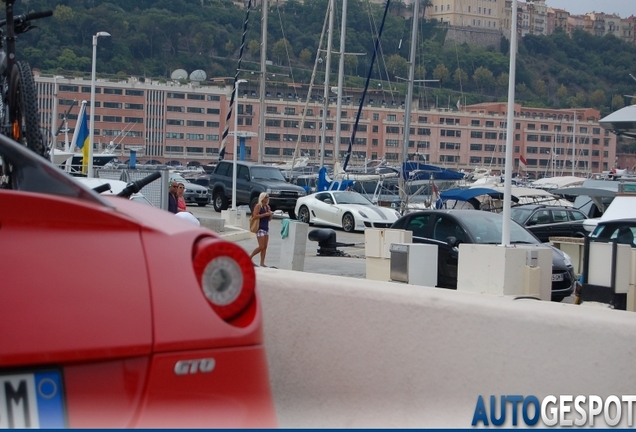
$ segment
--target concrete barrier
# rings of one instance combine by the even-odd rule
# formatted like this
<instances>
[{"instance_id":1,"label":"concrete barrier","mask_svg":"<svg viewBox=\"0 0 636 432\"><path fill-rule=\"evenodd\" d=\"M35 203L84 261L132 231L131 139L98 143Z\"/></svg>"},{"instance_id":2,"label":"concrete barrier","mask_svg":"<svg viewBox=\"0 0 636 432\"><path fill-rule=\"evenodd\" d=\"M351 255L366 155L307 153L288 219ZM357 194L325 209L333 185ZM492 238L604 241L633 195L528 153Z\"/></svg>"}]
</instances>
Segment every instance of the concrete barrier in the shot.
<instances>
[{"instance_id":1,"label":"concrete barrier","mask_svg":"<svg viewBox=\"0 0 636 432\"><path fill-rule=\"evenodd\" d=\"M390 282L374 281L280 270L258 268L258 287L264 312L264 330L271 382L280 426L284 428L449 427L470 428L478 397L509 395L536 396L539 400L548 395L627 395L636 393L636 376L633 372L636 341L636 314L602 308L462 292ZM595 425L605 426L602 416L596 418ZM505 425L510 425L510 411Z\"/></svg>"}]
</instances>

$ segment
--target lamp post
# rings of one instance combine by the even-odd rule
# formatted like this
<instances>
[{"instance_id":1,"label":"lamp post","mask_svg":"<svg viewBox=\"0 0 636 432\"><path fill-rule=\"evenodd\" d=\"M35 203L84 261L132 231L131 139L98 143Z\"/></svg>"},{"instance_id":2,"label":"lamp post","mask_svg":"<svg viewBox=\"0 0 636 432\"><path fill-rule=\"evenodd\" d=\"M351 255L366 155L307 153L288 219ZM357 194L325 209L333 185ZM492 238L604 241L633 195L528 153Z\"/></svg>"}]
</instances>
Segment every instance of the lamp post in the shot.
<instances>
[{"instance_id":1,"label":"lamp post","mask_svg":"<svg viewBox=\"0 0 636 432\"><path fill-rule=\"evenodd\" d=\"M239 84L248 82L246 81L248 80L240 79L235 82L234 91L236 103L236 108L234 111L234 143L233 162L232 185L232 211L236 211L236 194L237 172L237 163L238 141L238 92Z\"/></svg>"},{"instance_id":2,"label":"lamp post","mask_svg":"<svg viewBox=\"0 0 636 432\"><path fill-rule=\"evenodd\" d=\"M90 106L89 135L88 164L88 169L87 176L91 179L93 176L93 152L94 130L94 120L95 98L96 65L96 50L98 37L102 36L107 38L110 34L102 31L94 35L92 41L92 66L91 83Z\"/></svg>"},{"instance_id":3,"label":"lamp post","mask_svg":"<svg viewBox=\"0 0 636 432\"><path fill-rule=\"evenodd\" d=\"M51 147L50 158L51 162L54 162L55 149L57 144L56 142L57 130L56 130L58 98L58 78L65 78L62 76L54 76L53 102L51 124Z\"/></svg>"}]
</instances>

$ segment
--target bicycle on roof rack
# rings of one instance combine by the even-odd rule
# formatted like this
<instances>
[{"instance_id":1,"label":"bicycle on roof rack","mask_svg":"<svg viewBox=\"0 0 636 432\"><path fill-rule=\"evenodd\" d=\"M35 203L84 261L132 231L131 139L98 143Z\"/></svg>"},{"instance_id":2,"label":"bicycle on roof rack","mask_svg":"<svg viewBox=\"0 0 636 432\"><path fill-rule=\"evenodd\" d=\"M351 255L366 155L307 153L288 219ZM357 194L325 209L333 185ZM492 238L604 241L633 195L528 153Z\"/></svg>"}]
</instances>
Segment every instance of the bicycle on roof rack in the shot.
<instances>
[{"instance_id":1,"label":"bicycle on roof rack","mask_svg":"<svg viewBox=\"0 0 636 432\"><path fill-rule=\"evenodd\" d=\"M0 133L25 146L43 157L48 158L48 149L43 140L39 125L40 119L37 98L37 94L31 68L27 62L16 59L16 35L24 33L34 28L30 21L50 16L54 13L51 10L26 14L14 15L14 6L15 0L2 0L5 4L5 19L0 20ZM3 166L3 172L9 167Z\"/></svg>"}]
</instances>

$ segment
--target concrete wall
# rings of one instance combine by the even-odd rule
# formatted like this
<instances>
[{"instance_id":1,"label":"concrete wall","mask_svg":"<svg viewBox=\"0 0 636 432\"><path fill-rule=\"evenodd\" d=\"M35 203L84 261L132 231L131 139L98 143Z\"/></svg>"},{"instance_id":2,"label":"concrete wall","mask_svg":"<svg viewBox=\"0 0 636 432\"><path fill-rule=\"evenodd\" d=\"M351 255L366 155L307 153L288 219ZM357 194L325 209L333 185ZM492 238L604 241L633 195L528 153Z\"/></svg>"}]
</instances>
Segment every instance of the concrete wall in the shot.
<instances>
[{"instance_id":1,"label":"concrete wall","mask_svg":"<svg viewBox=\"0 0 636 432\"><path fill-rule=\"evenodd\" d=\"M596 307L526 300L400 284L263 268L257 270L258 286L264 312L265 339L273 394L281 427L470 427L478 396L534 395L540 399L549 394L598 395L602 397L636 393L634 367L636 340L636 314Z\"/></svg>"},{"instance_id":2,"label":"concrete wall","mask_svg":"<svg viewBox=\"0 0 636 432\"><path fill-rule=\"evenodd\" d=\"M496 50L499 50L501 46L501 40L502 34L500 30L491 30L475 27L463 27L449 26L444 43L445 46L453 46L465 43L472 45L477 45L485 49L493 46ZM451 67L447 65L452 74L458 66Z\"/></svg>"}]
</instances>

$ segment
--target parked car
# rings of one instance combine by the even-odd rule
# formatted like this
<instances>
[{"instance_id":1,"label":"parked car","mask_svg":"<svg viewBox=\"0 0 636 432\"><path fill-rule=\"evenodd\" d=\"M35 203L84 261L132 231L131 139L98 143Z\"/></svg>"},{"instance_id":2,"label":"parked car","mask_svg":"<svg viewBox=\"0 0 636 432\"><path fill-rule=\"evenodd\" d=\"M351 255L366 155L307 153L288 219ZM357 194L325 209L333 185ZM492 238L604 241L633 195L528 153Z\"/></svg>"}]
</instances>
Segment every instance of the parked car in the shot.
<instances>
[{"instance_id":1,"label":"parked car","mask_svg":"<svg viewBox=\"0 0 636 432\"><path fill-rule=\"evenodd\" d=\"M184 196L186 203L194 203L201 207L206 206L211 200L211 196L207 187L196 184L189 181L179 175L171 174L169 178L170 182L175 181L179 182L184 184L185 188Z\"/></svg>"},{"instance_id":2,"label":"parked car","mask_svg":"<svg viewBox=\"0 0 636 432\"><path fill-rule=\"evenodd\" d=\"M586 237L586 231L583 225L587 217L583 212L575 208L569 207L528 204L516 206L511 208L511 218L534 234L541 242L550 242L549 237Z\"/></svg>"},{"instance_id":3,"label":"parked car","mask_svg":"<svg viewBox=\"0 0 636 432\"><path fill-rule=\"evenodd\" d=\"M481 244L500 244L502 237L503 215L499 213L495 213L476 210L456 209L458 210L427 210L410 213L402 217L393 224L391 228L409 230L413 232L413 242L438 245L438 287L456 289L457 282L459 250L458 246L462 243ZM551 248L553 257L552 280L552 300L559 301L573 293L575 279L572 262L567 254L549 245L544 245L532 234L515 222L511 220L510 229L510 244L533 244Z\"/></svg>"},{"instance_id":4,"label":"parked car","mask_svg":"<svg viewBox=\"0 0 636 432\"><path fill-rule=\"evenodd\" d=\"M615 240L621 244L627 244L636 249L636 218L631 218L629 219L617 219L604 221L600 221L597 225L594 231L590 235L590 243L599 242L610 243Z\"/></svg>"},{"instance_id":5,"label":"parked car","mask_svg":"<svg viewBox=\"0 0 636 432\"><path fill-rule=\"evenodd\" d=\"M0 427L88 428L233 428L276 427L276 421L263 339L261 302L255 290L256 280L253 264L243 248L164 210L138 204L114 195L100 195L36 154L0 134L0 158L5 174L0 179L0 259L3 275L0 302L3 306L0 354Z\"/></svg>"},{"instance_id":6,"label":"parked car","mask_svg":"<svg viewBox=\"0 0 636 432\"><path fill-rule=\"evenodd\" d=\"M249 205L250 211L254 209L260 194L265 192L270 196L269 205L273 211L280 210L288 213L291 219L296 219L294 210L298 198L307 195L306 190L299 186L294 185L287 182L278 168L270 165L255 164L251 162L239 161L236 166L236 206ZM219 161L209 181L209 188L212 192L214 209L218 212L227 210L232 201L233 195L232 191L234 178L233 173L233 161Z\"/></svg>"},{"instance_id":7,"label":"parked car","mask_svg":"<svg viewBox=\"0 0 636 432\"><path fill-rule=\"evenodd\" d=\"M634 217L636 214L636 181L632 180L621 180L618 185L618 190L615 197L600 218L592 218L585 221L584 226L587 231L592 232L594 231L598 223L608 221Z\"/></svg>"},{"instance_id":8,"label":"parked car","mask_svg":"<svg viewBox=\"0 0 636 432\"><path fill-rule=\"evenodd\" d=\"M393 209L374 205L362 195L353 191L323 191L297 199L295 211L298 216L298 220L305 223L337 227L349 232L356 230L363 230L367 227L382 228L388 228L400 217L399 213Z\"/></svg>"}]
</instances>

